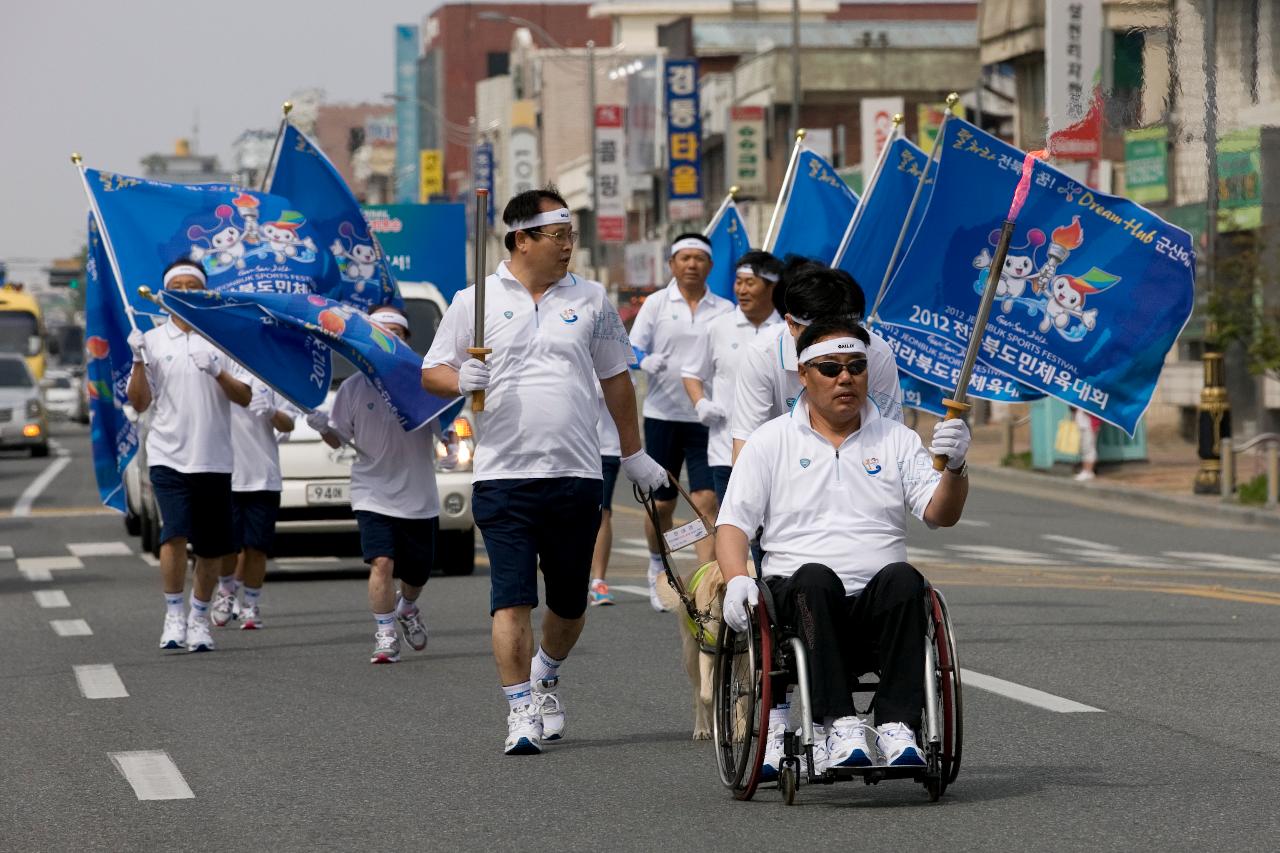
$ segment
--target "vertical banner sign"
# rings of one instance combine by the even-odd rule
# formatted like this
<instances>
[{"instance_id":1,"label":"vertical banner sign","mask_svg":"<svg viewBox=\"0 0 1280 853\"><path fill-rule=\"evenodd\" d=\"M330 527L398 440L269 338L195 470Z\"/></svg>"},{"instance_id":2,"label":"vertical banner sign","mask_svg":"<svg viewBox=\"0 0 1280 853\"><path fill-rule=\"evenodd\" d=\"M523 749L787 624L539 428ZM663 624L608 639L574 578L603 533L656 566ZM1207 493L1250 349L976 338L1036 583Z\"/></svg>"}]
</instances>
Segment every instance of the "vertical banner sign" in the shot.
<instances>
[{"instance_id":1,"label":"vertical banner sign","mask_svg":"<svg viewBox=\"0 0 1280 853\"><path fill-rule=\"evenodd\" d=\"M624 116L625 108L619 105L598 105L595 112L596 144L594 171L597 188L598 208L596 212L597 240L604 243L626 243L626 196L625 171L623 163L624 141Z\"/></svg>"},{"instance_id":2,"label":"vertical banner sign","mask_svg":"<svg viewBox=\"0 0 1280 853\"><path fill-rule=\"evenodd\" d=\"M1051 155L1064 160L1097 160L1101 154L1101 54L1103 26L1102 0L1046 0L1045 60L1046 64L1046 107L1049 131L1048 147Z\"/></svg>"},{"instance_id":3,"label":"vertical banner sign","mask_svg":"<svg viewBox=\"0 0 1280 853\"><path fill-rule=\"evenodd\" d=\"M1244 230L1254 230L1262 226L1261 189L1262 185L1260 137L1260 128L1253 127L1227 133L1220 138L1218 147L1219 207L1218 231L1223 233Z\"/></svg>"},{"instance_id":4,"label":"vertical banner sign","mask_svg":"<svg viewBox=\"0 0 1280 853\"><path fill-rule=\"evenodd\" d=\"M765 109L761 106L736 106L731 108L728 147L728 184L738 186L741 194L748 197L764 197L767 193L764 156L765 122Z\"/></svg>"},{"instance_id":5,"label":"vertical banner sign","mask_svg":"<svg viewBox=\"0 0 1280 853\"><path fill-rule=\"evenodd\" d=\"M696 59L668 60L664 69L666 105L668 168L668 213L671 220L700 219L704 214L701 163L701 144L698 78L698 63Z\"/></svg>"},{"instance_id":6,"label":"vertical banner sign","mask_svg":"<svg viewBox=\"0 0 1280 853\"><path fill-rule=\"evenodd\" d=\"M888 141L893 129L892 121L894 114L903 112L905 108L904 98L899 97L865 98L861 100L860 111L862 175L865 182L873 172L880 151Z\"/></svg>"},{"instance_id":7,"label":"vertical banner sign","mask_svg":"<svg viewBox=\"0 0 1280 853\"><path fill-rule=\"evenodd\" d=\"M417 198L420 192L418 175L419 156L417 68L419 31L417 25L397 25L395 29L395 85L397 134L396 138L395 187L396 201L403 203L413 203Z\"/></svg>"},{"instance_id":8,"label":"vertical banner sign","mask_svg":"<svg viewBox=\"0 0 1280 853\"><path fill-rule=\"evenodd\" d=\"M422 204L428 203L434 195L444 194L443 173L443 151L439 149L422 149L420 153L420 160L419 171L420 181L418 202Z\"/></svg>"},{"instance_id":9,"label":"vertical banner sign","mask_svg":"<svg viewBox=\"0 0 1280 853\"><path fill-rule=\"evenodd\" d=\"M477 144L474 149L473 160L473 190L482 189L488 190L488 201L487 220L490 227L494 225L493 173L493 148L492 143L485 141Z\"/></svg>"},{"instance_id":10,"label":"vertical banner sign","mask_svg":"<svg viewBox=\"0 0 1280 853\"><path fill-rule=\"evenodd\" d=\"M1167 129L1162 127L1125 131L1125 146L1124 195L1131 200L1140 204L1165 203L1169 198L1167 175Z\"/></svg>"},{"instance_id":11,"label":"vertical banner sign","mask_svg":"<svg viewBox=\"0 0 1280 853\"><path fill-rule=\"evenodd\" d=\"M640 67L637 72L626 77L627 94L626 129L626 170L633 175L649 175L658 165L657 152L658 148L657 125L661 109L660 96L659 62L656 56L647 56L637 61Z\"/></svg>"},{"instance_id":12,"label":"vertical banner sign","mask_svg":"<svg viewBox=\"0 0 1280 853\"><path fill-rule=\"evenodd\" d=\"M508 136L507 156L505 172L508 184L503 198L509 198L539 186L539 143L536 102L531 100L522 100L512 103L510 132Z\"/></svg>"}]
</instances>

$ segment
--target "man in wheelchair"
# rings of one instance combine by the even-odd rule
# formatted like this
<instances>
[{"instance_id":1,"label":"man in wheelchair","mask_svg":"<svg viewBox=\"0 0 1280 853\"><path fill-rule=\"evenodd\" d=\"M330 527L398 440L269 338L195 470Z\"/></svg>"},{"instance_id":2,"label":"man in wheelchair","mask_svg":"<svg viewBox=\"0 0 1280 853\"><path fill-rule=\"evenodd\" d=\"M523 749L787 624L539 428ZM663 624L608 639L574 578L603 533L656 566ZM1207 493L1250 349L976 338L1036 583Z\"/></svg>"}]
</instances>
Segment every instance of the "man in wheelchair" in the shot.
<instances>
[{"instance_id":1,"label":"man in wheelchair","mask_svg":"<svg viewBox=\"0 0 1280 853\"><path fill-rule=\"evenodd\" d=\"M747 572L748 539L762 526L763 576L774 601L779 626L799 637L807 653L814 734L814 770L873 765L867 734L871 731L884 764L901 767L926 763L916 738L924 702L923 678L927 624L924 577L908 563L905 537L906 509L932 528L953 526L959 520L967 495L966 456L970 432L962 419L944 419L935 428L928 452L914 430L881 416L867 396L869 333L847 318L823 318L810 325L797 340L799 374L804 390L791 412L766 423L753 433L734 466L717 524L716 552L725 580L724 621L736 631L748 630L747 610L759 601L759 587ZM789 708L784 702L771 709L762 781L777 776ZM856 714L851 691L859 675L875 670L880 676L874 699L875 728ZM934 471L932 454L948 457L945 472Z\"/></svg>"}]
</instances>

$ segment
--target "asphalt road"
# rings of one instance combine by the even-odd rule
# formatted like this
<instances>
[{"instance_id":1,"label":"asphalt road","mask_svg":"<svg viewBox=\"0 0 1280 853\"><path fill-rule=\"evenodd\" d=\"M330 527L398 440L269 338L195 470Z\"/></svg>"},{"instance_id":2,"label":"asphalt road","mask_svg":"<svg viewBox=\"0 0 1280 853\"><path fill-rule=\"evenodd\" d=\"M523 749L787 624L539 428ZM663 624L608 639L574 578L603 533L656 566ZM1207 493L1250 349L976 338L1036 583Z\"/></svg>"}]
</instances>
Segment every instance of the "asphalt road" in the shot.
<instances>
[{"instance_id":1,"label":"asphalt road","mask_svg":"<svg viewBox=\"0 0 1280 853\"><path fill-rule=\"evenodd\" d=\"M998 490L977 474L964 525L944 532L912 528L912 558L948 596L964 669L1014 685L965 689L965 761L959 778L936 805L912 782L801 787L796 806L784 808L776 790L761 790L752 803L735 803L719 786L709 743L691 741L691 694L680 665L676 618L651 612L644 597L619 589L617 606L591 610L583 640L563 669L568 735L537 758L501 756L505 710L489 653L485 560L471 578L434 577L424 594L431 644L394 667L369 666L371 624L358 557L296 558L277 563L264 596L266 631L219 630L213 654L161 653L156 647L162 613L157 578L116 516L97 513L84 429L64 426L55 434L68 460L22 516L13 505L58 456L36 461L0 453L0 811L0 850L262 848L289 850L527 847L556 850L752 850L766 847L961 850L1274 849L1280 752L1280 532L1097 502L1065 485L1014 492ZM620 486L612 577L616 588L643 585L638 511ZM141 800L117 763L140 778L128 752L167 754L191 797ZM1027 701L1026 687L1097 709L1066 714ZM126 696L87 698L101 689Z\"/></svg>"}]
</instances>

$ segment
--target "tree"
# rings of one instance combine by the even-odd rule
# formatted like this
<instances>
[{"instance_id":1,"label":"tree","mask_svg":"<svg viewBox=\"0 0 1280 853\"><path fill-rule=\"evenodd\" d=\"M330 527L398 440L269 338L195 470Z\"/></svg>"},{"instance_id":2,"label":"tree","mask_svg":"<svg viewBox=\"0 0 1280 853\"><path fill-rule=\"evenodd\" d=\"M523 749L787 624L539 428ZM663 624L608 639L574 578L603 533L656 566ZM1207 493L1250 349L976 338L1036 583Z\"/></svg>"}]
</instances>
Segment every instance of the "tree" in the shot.
<instances>
[{"instance_id":1,"label":"tree","mask_svg":"<svg viewBox=\"0 0 1280 853\"><path fill-rule=\"evenodd\" d=\"M1207 314L1210 324L1206 334L1208 342L1224 349L1231 344L1238 344L1245 355L1245 365L1251 375L1266 375L1280 381L1280 301L1276 295L1280 290L1280 270L1270 256L1265 231L1254 231L1220 235L1214 290L1208 295Z\"/></svg>"}]
</instances>

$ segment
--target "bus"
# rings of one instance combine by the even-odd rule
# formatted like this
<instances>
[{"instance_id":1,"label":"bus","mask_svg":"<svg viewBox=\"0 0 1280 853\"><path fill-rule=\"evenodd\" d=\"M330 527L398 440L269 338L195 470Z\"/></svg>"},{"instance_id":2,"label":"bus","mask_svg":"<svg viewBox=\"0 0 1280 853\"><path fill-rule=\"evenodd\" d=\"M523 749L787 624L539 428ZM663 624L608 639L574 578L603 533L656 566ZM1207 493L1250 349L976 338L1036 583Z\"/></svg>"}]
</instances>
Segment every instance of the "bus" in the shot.
<instances>
[{"instance_id":1,"label":"bus","mask_svg":"<svg viewBox=\"0 0 1280 853\"><path fill-rule=\"evenodd\" d=\"M45 367L45 349L44 332L39 304L34 296L23 289L21 285L7 284L0 288L0 352L16 353L24 356L31 371L37 380L43 378Z\"/></svg>"}]
</instances>

